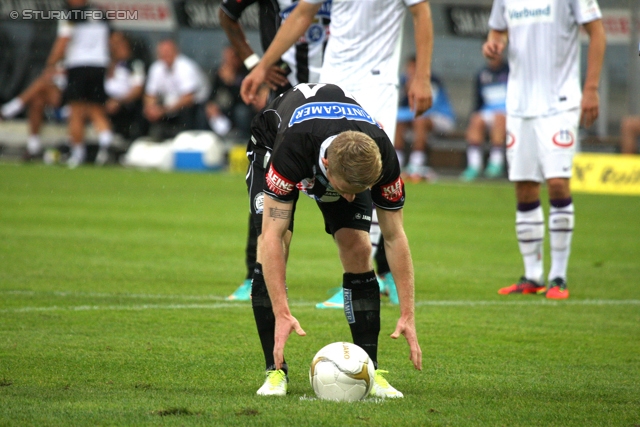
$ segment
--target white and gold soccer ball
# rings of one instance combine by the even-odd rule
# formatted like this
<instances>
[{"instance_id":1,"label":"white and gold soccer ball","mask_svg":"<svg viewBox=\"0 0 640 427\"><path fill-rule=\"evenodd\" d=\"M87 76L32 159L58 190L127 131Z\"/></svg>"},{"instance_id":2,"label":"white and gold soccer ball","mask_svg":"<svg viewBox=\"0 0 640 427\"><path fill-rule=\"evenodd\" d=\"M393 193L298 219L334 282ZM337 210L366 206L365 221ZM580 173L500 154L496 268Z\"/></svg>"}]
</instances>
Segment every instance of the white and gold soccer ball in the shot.
<instances>
[{"instance_id":1,"label":"white and gold soccer ball","mask_svg":"<svg viewBox=\"0 0 640 427\"><path fill-rule=\"evenodd\" d=\"M312 361L309 373L310 383L319 399L339 401L356 401L365 398L371 390L374 383L375 367L373 362L362 348L352 343L346 342L335 342L324 347L315 355Z\"/></svg>"}]
</instances>

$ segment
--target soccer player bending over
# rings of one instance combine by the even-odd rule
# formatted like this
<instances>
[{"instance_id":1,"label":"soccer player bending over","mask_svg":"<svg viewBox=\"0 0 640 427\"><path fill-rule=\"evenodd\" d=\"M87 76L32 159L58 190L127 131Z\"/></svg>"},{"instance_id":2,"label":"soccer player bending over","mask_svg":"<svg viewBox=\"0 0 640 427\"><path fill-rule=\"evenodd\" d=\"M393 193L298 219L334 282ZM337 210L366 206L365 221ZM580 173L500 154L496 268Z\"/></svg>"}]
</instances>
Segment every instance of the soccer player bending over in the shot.
<instances>
[{"instance_id":1,"label":"soccer player bending over","mask_svg":"<svg viewBox=\"0 0 640 427\"><path fill-rule=\"evenodd\" d=\"M391 338L404 335L410 347L410 358L416 369L421 369L421 352L416 332L414 314L414 273L408 242L403 227L404 184L400 176L400 167L392 144L387 135L354 99L345 95L340 87L330 84L300 84L277 98L253 120L248 155L251 161L247 178L252 218L258 231L258 260L252 286L252 307L266 363L266 381L256 394L263 395L286 395L288 384L288 368L284 356L284 347L289 335L294 331L299 335L306 334L289 309L285 279L288 250L292 236L296 203L300 191L315 199L324 219L325 231L332 236L338 246L340 260L343 267L344 309L354 343L365 350L376 366L375 383L370 395L378 397L403 397L402 393L389 385L378 368L378 338L380 330L380 296L378 282L372 266L369 234L373 203L378 209L378 217L385 243L389 264L397 285L400 307L400 317Z\"/></svg>"}]
</instances>

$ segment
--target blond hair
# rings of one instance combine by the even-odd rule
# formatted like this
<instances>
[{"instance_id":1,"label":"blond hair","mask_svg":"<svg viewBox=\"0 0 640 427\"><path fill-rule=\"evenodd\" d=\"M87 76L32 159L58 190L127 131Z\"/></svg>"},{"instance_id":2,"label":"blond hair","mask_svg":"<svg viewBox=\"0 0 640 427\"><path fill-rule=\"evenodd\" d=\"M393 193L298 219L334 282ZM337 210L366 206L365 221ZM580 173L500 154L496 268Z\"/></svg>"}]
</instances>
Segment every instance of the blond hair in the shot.
<instances>
[{"instance_id":1,"label":"blond hair","mask_svg":"<svg viewBox=\"0 0 640 427\"><path fill-rule=\"evenodd\" d=\"M375 184L380 178L382 171L382 163L380 151L374 140L366 134L356 131L346 131L339 134L332 142L327 152L327 161L332 174L339 177L349 184L357 187L368 188Z\"/></svg>"}]
</instances>

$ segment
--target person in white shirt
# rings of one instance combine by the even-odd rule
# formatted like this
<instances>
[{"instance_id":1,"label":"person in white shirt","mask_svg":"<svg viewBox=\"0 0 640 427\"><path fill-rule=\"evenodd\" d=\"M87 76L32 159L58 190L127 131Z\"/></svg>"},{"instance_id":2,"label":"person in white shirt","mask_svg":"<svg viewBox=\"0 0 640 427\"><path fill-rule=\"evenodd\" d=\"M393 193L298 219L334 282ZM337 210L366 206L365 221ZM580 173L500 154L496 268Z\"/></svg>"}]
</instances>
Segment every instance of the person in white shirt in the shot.
<instances>
[{"instance_id":1,"label":"person in white shirt","mask_svg":"<svg viewBox=\"0 0 640 427\"><path fill-rule=\"evenodd\" d=\"M573 157L576 149L579 123L589 127L599 115L598 85L606 46L606 38L597 0L494 0L489 22L490 31L482 49L484 56L491 59L502 55L507 45L510 71L507 87L506 111L508 176L515 184L517 202L516 231L525 271L518 283L499 289L498 294L531 294L544 293L549 299L566 299L569 295L566 277L574 224L574 207L570 190ZM543 272L544 216L540 201L540 186L546 181L550 200L549 225L551 256L551 267L548 275L549 283L545 291ZM589 37L586 74L582 90L580 86L579 33L581 25Z\"/></svg>"},{"instance_id":2,"label":"person in white shirt","mask_svg":"<svg viewBox=\"0 0 640 427\"><path fill-rule=\"evenodd\" d=\"M326 49L319 82L338 84L353 95L383 127L392 140L395 134L396 116L398 101L398 75L400 59L401 32L406 6L413 15L415 36L417 68L416 77L408 94L411 107L419 116L431 106L431 88L430 83L433 34L429 2L422 0L397 0L389 1L375 0L371 1L340 1L332 3L331 10L330 36ZM245 102L249 103L255 96L259 86L265 82L269 66L275 63L288 48L295 43L311 24L314 17L323 4L323 0L302 0L283 23L273 41L258 64L243 82L241 94Z\"/></svg>"},{"instance_id":3,"label":"person in white shirt","mask_svg":"<svg viewBox=\"0 0 640 427\"><path fill-rule=\"evenodd\" d=\"M206 121L204 117L204 104L209 96L210 86L209 80L196 62L180 53L176 44L173 40L162 40L157 47L157 59L150 67L145 90L144 105L144 115L151 124L150 132L153 137L160 140L175 137L180 131L199 129L206 129Z\"/></svg>"},{"instance_id":4,"label":"person in white shirt","mask_svg":"<svg viewBox=\"0 0 640 427\"><path fill-rule=\"evenodd\" d=\"M106 68L109 63L109 35L110 29L106 21L94 19L95 15L88 13L87 0L67 0L69 8L72 12L71 19L59 21L58 34L46 63L49 69L55 68L57 63L64 58L65 67L67 68L68 82L65 93L65 99L70 107L69 122L69 136L71 144L71 155L68 160L68 167L75 168L85 161L84 129L86 120L90 118L97 133L100 147L95 163L102 164L108 160L108 150L113 138L111 126L104 109L106 98L104 83Z\"/></svg>"},{"instance_id":5,"label":"person in white shirt","mask_svg":"<svg viewBox=\"0 0 640 427\"><path fill-rule=\"evenodd\" d=\"M401 33L407 7L413 16L417 68L415 77L408 92L409 105L418 117L431 106L432 98L430 81L433 34L430 5L426 0L350 0L331 2L331 14L330 33L320 74L320 82L337 84L359 102L365 109L383 128L391 141L394 139L398 104L398 75L400 59ZM260 87L266 80L269 69L307 30L323 4L323 0L301 0L284 22L263 57L242 83L241 95L245 103L253 102ZM398 304L397 290L384 250L390 244L382 239L379 231L377 215L374 208L370 236L375 249L375 256L382 292L388 292L392 303ZM325 302L317 304L318 308L347 308L351 302L345 303L345 295L342 289ZM401 393L385 382L384 390L379 397L402 397ZM404 182L399 183L404 189Z\"/></svg>"}]
</instances>

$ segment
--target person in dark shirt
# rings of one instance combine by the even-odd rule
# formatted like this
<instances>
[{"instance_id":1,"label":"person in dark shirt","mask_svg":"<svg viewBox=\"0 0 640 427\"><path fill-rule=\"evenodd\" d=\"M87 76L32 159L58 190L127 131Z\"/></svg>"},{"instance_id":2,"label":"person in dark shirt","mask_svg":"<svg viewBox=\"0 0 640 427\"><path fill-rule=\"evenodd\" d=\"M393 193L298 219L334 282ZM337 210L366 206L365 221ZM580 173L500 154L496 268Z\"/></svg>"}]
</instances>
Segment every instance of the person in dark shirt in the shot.
<instances>
[{"instance_id":1,"label":"person in dark shirt","mask_svg":"<svg viewBox=\"0 0 640 427\"><path fill-rule=\"evenodd\" d=\"M219 136L224 137L234 130L238 138L248 138L250 122L257 111L243 102L240 97L240 86L246 72L239 57L231 47L227 47L223 50L222 61L213 78L211 95L206 105L207 120L211 129Z\"/></svg>"},{"instance_id":2,"label":"person in dark shirt","mask_svg":"<svg viewBox=\"0 0 640 427\"><path fill-rule=\"evenodd\" d=\"M224 0L221 4L218 13L220 24L233 48L247 70L253 69L258 63L260 59L248 42L239 20L250 5L257 3L259 11L260 40L263 51L267 50L283 20L297 7L298 2L294 0ZM317 29L322 37L302 37L268 70L266 82L271 91L271 96L276 96L285 92L292 87L292 84L317 82L319 78L319 70L322 63L328 34L330 0L326 0L327 6L320 11L315 18ZM246 301L251 300L251 280L255 266L257 236L250 219L245 254L246 275L244 281L233 293L226 297L227 300ZM257 110L262 109L268 100L269 90L261 90L252 105Z\"/></svg>"},{"instance_id":3,"label":"person in dark shirt","mask_svg":"<svg viewBox=\"0 0 640 427\"><path fill-rule=\"evenodd\" d=\"M378 368L378 337L380 330L380 297L378 281L372 265L369 232L371 225L373 204L378 210L378 217L387 251L388 260L397 285L401 314L392 338L404 334L410 347L410 357L416 369L421 369L421 353L415 328L413 267L408 242L403 227L404 185L394 147L387 135L370 115L338 86L330 84L299 84L273 101L252 121L251 138L247 153L250 159L247 181L252 219L258 234L258 258L252 284L252 305L266 364L266 381L257 393L261 395L286 395L288 367L284 360L284 345L290 333L306 334L288 308L285 279L288 250L292 235L296 204L300 191L314 199L323 215L325 231L332 236L337 245L343 269L344 308L354 343L365 350L376 366L375 381L371 396L400 398L403 394L389 385Z\"/></svg>"}]
</instances>

